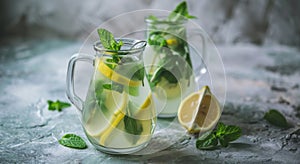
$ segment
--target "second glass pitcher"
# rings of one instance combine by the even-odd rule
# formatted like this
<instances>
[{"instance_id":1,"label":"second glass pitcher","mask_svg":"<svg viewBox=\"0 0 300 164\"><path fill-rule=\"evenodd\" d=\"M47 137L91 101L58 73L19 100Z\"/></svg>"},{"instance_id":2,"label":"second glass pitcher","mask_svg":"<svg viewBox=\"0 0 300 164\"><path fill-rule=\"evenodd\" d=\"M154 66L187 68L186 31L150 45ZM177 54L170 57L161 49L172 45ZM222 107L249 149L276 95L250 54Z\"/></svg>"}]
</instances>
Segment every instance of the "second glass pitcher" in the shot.
<instances>
[{"instance_id":1,"label":"second glass pitcher","mask_svg":"<svg viewBox=\"0 0 300 164\"><path fill-rule=\"evenodd\" d=\"M147 38L148 44L145 51L145 56L144 54L146 68L151 88L154 94L154 99L159 117L165 118L166 117L175 117L180 103L186 96L198 89L198 85L195 79L196 79L198 75L194 73L193 67L192 56L190 52L188 41L188 32L186 27L187 19L179 19L179 21L171 21L164 17L153 17L149 16L146 20L147 28ZM200 36L203 43L205 42L203 35L200 32L192 34L191 38L197 35ZM202 48L205 49L205 45L203 44ZM195 62L201 63L200 60Z\"/></svg>"}]
</instances>

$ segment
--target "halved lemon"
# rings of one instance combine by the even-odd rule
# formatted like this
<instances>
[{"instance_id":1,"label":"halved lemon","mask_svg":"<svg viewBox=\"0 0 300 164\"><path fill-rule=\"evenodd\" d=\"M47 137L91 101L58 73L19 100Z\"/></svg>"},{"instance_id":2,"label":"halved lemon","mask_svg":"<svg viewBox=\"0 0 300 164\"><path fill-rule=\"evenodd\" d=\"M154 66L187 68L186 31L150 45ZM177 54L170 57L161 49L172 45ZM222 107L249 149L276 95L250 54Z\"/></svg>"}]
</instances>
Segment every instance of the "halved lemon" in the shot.
<instances>
[{"instance_id":1,"label":"halved lemon","mask_svg":"<svg viewBox=\"0 0 300 164\"><path fill-rule=\"evenodd\" d=\"M103 60L100 60L99 62L98 69L102 74L111 80L120 84L127 86L131 86L136 87L141 85L141 81L139 81L131 80L124 76L118 73L113 70L108 66L105 64Z\"/></svg>"},{"instance_id":2,"label":"halved lemon","mask_svg":"<svg viewBox=\"0 0 300 164\"><path fill-rule=\"evenodd\" d=\"M215 96L212 94L208 86L204 86L201 90L198 91L193 93L184 99L181 103L179 107L178 114L178 119L181 125L187 129L189 133L197 133L202 132L200 133L207 131L211 129L215 126L219 119L221 114L221 111L219 103Z\"/></svg>"}]
</instances>

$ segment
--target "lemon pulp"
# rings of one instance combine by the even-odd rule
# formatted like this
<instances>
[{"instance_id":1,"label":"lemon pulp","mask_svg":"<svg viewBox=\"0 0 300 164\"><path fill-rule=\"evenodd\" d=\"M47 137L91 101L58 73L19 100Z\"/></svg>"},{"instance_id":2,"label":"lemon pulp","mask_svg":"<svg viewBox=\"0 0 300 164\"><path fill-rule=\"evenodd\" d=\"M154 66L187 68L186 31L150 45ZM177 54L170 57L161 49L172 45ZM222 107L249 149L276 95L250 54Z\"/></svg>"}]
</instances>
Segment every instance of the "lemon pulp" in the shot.
<instances>
[{"instance_id":1,"label":"lemon pulp","mask_svg":"<svg viewBox=\"0 0 300 164\"><path fill-rule=\"evenodd\" d=\"M212 129L219 119L221 114L220 106L217 99L216 98L210 91L210 90L208 86L204 86L202 89L197 92L195 92L190 95L183 100L179 107L178 113L178 117L180 124L186 128L190 133L196 133L208 131L208 130Z\"/></svg>"}]
</instances>

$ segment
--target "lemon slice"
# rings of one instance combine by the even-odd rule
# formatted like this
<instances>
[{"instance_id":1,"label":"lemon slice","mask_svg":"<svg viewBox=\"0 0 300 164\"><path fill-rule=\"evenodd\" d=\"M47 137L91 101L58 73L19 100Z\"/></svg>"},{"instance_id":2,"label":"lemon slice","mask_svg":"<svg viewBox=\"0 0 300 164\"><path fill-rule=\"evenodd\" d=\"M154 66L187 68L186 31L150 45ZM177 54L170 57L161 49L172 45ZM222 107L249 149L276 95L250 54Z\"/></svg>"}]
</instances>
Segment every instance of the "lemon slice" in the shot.
<instances>
[{"instance_id":1,"label":"lemon slice","mask_svg":"<svg viewBox=\"0 0 300 164\"><path fill-rule=\"evenodd\" d=\"M123 93L122 94L116 91L108 90L104 90L103 92L103 96L105 96L105 100L104 104L107 109L110 109L106 111L98 107L92 111L91 115L85 126L86 131L89 135L95 137L99 137L102 133L104 129L105 131L106 126L100 126L102 125L111 124L114 122L111 120L115 120L117 115L123 110L124 110L127 104L127 94Z\"/></svg>"},{"instance_id":2,"label":"lemon slice","mask_svg":"<svg viewBox=\"0 0 300 164\"><path fill-rule=\"evenodd\" d=\"M125 113L124 109L118 111L108 127L101 133L99 143L100 144L104 146L111 146L122 140L122 138L126 138L126 134L118 129L121 127L125 128L123 124L121 124L121 123L125 116L124 111ZM153 107L152 97L150 93L149 95L142 105L140 107L138 111L134 114L136 118L137 119L141 120L141 122L143 127L143 131L141 135L146 135L151 133L151 125L152 125L149 119L149 115L152 110L151 107ZM151 114L154 118L155 113L151 113ZM119 134L117 135L111 136L114 134ZM129 136L133 137L133 134ZM143 119L148 119L146 120L142 120ZM123 145L124 146L125 142Z\"/></svg>"},{"instance_id":3,"label":"lemon slice","mask_svg":"<svg viewBox=\"0 0 300 164\"><path fill-rule=\"evenodd\" d=\"M99 143L102 145L105 145L105 142L110 135L111 133L117 126L124 117L125 115L125 110L128 102L127 98L128 100L127 94L123 93L124 97L123 98L123 102L119 109L114 113L109 124L108 125L101 133L100 135L100 139Z\"/></svg>"},{"instance_id":4,"label":"lemon slice","mask_svg":"<svg viewBox=\"0 0 300 164\"><path fill-rule=\"evenodd\" d=\"M178 113L178 117L180 124L184 126L188 131L190 133L196 133L203 132L207 131L211 129L215 126L219 119L221 114L220 106L216 98L210 91L210 90L208 86L204 86L202 89L197 92L195 92L190 95L184 99L181 103L179 107Z\"/></svg>"},{"instance_id":5,"label":"lemon slice","mask_svg":"<svg viewBox=\"0 0 300 164\"><path fill-rule=\"evenodd\" d=\"M177 39L173 38L168 39L166 40L167 44L167 45L172 46L179 44L178 43Z\"/></svg>"},{"instance_id":6,"label":"lemon slice","mask_svg":"<svg viewBox=\"0 0 300 164\"><path fill-rule=\"evenodd\" d=\"M116 72L106 65L103 61L104 60L100 60L99 62L98 69L102 74L111 80L120 84L127 86L131 86L136 87L141 85L141 81L139 81L131 80L124 76Z\"/></svg>"}]
</instances>

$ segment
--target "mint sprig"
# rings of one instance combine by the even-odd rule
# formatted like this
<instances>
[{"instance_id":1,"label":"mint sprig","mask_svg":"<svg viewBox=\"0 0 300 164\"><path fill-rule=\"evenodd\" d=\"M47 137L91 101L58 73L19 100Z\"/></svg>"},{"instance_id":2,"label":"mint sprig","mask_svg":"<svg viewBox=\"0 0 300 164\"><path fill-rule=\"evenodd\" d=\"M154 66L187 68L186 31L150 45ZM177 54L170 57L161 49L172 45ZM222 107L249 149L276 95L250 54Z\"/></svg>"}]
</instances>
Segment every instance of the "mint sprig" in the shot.
<instances>
[{"instance_id":1,"label":"mint sprig","mask_svg":"<svg viewBox=\"0 0 300 164\"><path fill-rule=\"evenodd\" d=\"M276 126L284 128L289 126L288 125L286 118L279 112L280 111L274 109L270 109L269 111L265 113L264 118L265 119L271 124Z\"/></svg>"},{"instance_id":2,"label":"mint sprig","mask_svg":"<svg viewBox=\"0 0 300 164\"><path fill-rule=\"evenodd\" d=\"M114 37L112 33L105 29L100 28L100 29L97 30L101 43L103 46L105 48L109 50L119 51L120 50L122 45L123 45L123 42L121 41L117 42Z\"/></svg>"},{"instance_id":3,"label":"mint sprig","mask_svg":"<svg viewBox=\"0 0 300 164\"><path fill-rule=\"evenodd\" d=\"M63 102L58 100L54 102L55 101L49 100L47 101L48 105L48 110L54 111L56 110L60 112L61 110L62 112L62 109L66 108L71 106L71 104L66 102Z\"/></svg>"},{"instance_id":4,"label":"mint sprig","mask_svg":"<svg viewBox=\"0 0 300 164\"><path fill-rule=\"evenodd\" d=\"M186 1L181 2L179 5L176 6L175 10L172 11L168 18L171 21L177 21L183 18L184 17L188 19L191 19L196 18L196 17L189 14L187 5Z\"/></svg>"},{"instance_id":5,"label":"mint sprig","mask_svg":"<svg viewBox=\"0 0 300 164\"><path fill-rule=\"evenodd\" d=\"M103 46L105 48L109 50L115 51L119 51L120 50L122 45L123 45L123 42L121 41L117 42L114 37L112 33L105 29L104 29L101 28L97 30L101 43ZM121 59L117 54L112 54L112 59L114 63L119 63Z\"/></svg>"},{"instance_id":6,"label":"mint sprig","mask_svg":"<svg viewBox=\"0 0 300 164\"><path fill-rule=\"evenodd\" d=\"M87 148L87 146L85 142L81 137L74 134L67 134L63 136L58 142L62 145L67 147L79 149L83 149Z\"/></svg>"},{"instance_id":7,"label":"mint sprig","mask_svg":"<svg viewBox=\"0 0 300 164\"><path fill-rule=\"evenodd\" d=\"M211 132L205 134L198 138L196 142L196 147L202 150L215 149L217 146L219 142L222 147L226 147L230 144L228 143L238 139L242 134L241 128L237 126L231 125L225 125L225 124L220 122L217 127L216 129Z\"/></svg>"}]
</instances>

